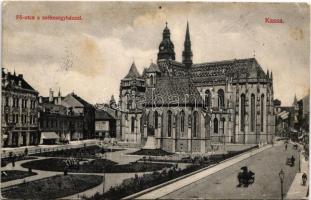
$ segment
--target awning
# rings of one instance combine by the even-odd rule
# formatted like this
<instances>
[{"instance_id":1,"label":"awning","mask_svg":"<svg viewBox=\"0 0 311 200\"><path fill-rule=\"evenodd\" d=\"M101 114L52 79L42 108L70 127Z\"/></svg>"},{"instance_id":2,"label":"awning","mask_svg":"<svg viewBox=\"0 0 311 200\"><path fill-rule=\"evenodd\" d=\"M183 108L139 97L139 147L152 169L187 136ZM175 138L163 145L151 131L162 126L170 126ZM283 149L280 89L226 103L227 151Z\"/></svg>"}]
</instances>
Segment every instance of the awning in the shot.
<instances>
[{"instance_id":1,"label":"awning","mask_svg":"<svg viewBox=\"0 0 311 200\"><path fill-rule=\"evenodd\" d=\"M286 111L282 111L282 112L277 115L280 116L287 113Z\"/></svg>"},{"instance_id":2,"label":"awning","mask_svg":"<svg viewBox=\"0 0 311 200\"><path fill-rule=\"evenodd\" d=\"M285 111L283 111L277 115L283 120L287 119L289 115L289 112Z\"/></svg>"},{"instance_id":3,"label":"awning","mask_svg":"<svg viewBox=\"0 0 311 200\"><path fill-rule=\"evenodd\" d=\"M293 133L297 133L298 134L299 133L296 129L292 128L289 130Z\"/></svg>"},{"instance_id":4,"label":"awning","mask_svg":"<svg viewBox=\"0 0 311 200\"><path fill-rule=\"evenodd\" d=\"M281 119L284 120L288 118L289 114L290 113L286 113L282 115L281 114Z\"/></svg>"},{"instance_id":5,"label":"awning","mask_svg":"<svg viewBox=\"0 0 311 200\"><path fill-rule=\"evenodd\" d=\"M59 136L54 132L42 132L41 134L41 138L44 139L59 139Z\"/></svg>"}]
</instances>

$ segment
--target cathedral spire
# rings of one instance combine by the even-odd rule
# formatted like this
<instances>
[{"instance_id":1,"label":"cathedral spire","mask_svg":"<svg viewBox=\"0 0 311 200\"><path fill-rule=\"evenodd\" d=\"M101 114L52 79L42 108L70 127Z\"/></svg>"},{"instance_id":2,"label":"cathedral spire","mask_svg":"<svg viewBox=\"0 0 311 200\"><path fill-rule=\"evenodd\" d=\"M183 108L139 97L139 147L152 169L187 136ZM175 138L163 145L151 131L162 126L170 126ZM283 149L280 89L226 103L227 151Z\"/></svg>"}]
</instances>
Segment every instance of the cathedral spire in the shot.
<instances>
[{"instance_id":1,"label":"cathedral spire","mask_svg":"<svg viewBox=\"0 0 311 200\"><path fill-rule=\"evenodd\" d=\"M167 21L166 24L166 26L163 31L163 37L162 41L159 46L158 60L164 59L175 60L175 58L174 45L170 39L170 31L167 25Z\"/></svg>"},{"instance_id":2,"label":"cathedral spire","mask_svg":"<svg viewBox=\"0 0 311 200\"><path fill-rule=\"evenodd\" d=\"M186 65L187 67L191 67L192 63L192 59L193 53L192 55L191 45L189 29L189 24L187 20L187 25L185 38L184 45L184 50L182 54L182 63Z\"/></svg>"}]
</instances>

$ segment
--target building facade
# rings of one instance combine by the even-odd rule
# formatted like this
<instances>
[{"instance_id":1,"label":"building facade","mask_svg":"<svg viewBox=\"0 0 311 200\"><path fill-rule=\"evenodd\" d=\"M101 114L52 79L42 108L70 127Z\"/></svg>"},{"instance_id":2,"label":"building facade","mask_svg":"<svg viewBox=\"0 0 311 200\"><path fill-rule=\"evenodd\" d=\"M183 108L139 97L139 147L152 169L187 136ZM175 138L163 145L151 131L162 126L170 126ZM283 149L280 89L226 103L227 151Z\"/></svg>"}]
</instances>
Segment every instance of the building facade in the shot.
<instances>
[{"instance_id":1,"label":"building facade","mask_svg":"<svg viewBox=\"0 0 311 200\"><path fill-rule=\"evenodd\" d=\"M2 68L2 86L1 121L1 125L2 147L13 147L31 145L36 145L39 143L38 120L38 103L37 101L38 93L32 86L27 83L22 74L16 75L14 71L13 75L9 72L5 72L4 68Z\"/></svg>"},{"instance_id":2,"label":"building facade","mask_svg":"<svg viewBox=\"0 0 311 200\"><path fill-rule=\"evenodd\" d=\"M95 115L95 136L98 138L116 138L116 120L114 114L110 114L112 113L108 111L105 108L109 108L105 106L104 108L97 109L96 108Z\"/></svg>"},{"instance_id":3,"label":"building facade","mask_svg":"<svg viewBox=\"0 0 311 200\"><path fill-rule=\"evenodd\" d=\"M95 137L95 110L94 106L90 104L76 94L74 93L69 93L68 95L64 96L61 95L60 90L57 96L54 96L54 92L50 89L49 97L40 97L39 100L42 110L41 108L40 116L42 125L43 131L53 130L57 132L61 140L72 140L89 139ZM60 126L54 125L54 123ZM53 123L53 126L50 124Z\"/></svg>"},{"instance_id":4,"label":"building facade","mask_svg":"<svg viewBox=\"0 0 311 200\"><path fill-rule=\"evenodd\" d=\"M46 102L44 103L40 103L39 110L39 130L41 134L40 141L41 144L45 143L44 140L57 140L53 142L63 142L82 139L83 133L83 116L75 113L69 108L67 108L61 105L56 105L50 102Z\"/></svg>"},{"instance_id":5,"label":"building facade","mask_svg":"<svg viewBox=\"0 0 311 200\"><path fill-rule=\"evenodd\" d=\"M236 143L243 144L271 143L275 132L275 116L273 106L273 75L269 71L265 73L255 58L239 59L194 64L192 60L192 53L189 27L187 23L182 62L175 61L174 45L170 37L170 29L166 26L163 32L163 38L159 46L158 58L156 63L151 63L149 67L144 69L143 74L140 75L134 63L132 65L127 76L121 80L120 91L120 112L119 116L121 128L117 134L120 139L143 144L147 142L148 137L153 138L157 147L172 152L199 152L204 153L210 150L212 144Z\"/></svg>"}]
</instances>

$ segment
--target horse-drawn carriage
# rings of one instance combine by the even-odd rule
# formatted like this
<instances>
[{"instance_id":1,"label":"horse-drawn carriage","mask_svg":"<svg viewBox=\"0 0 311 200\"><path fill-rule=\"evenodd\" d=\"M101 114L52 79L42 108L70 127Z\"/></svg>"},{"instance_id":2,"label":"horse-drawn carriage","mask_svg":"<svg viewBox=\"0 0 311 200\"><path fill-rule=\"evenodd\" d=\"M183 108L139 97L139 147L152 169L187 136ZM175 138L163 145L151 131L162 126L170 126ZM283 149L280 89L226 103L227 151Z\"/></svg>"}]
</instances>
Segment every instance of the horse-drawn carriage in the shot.
<instances>
[{"instance_id":1,"label":"horse-drawn carriage","mask_svg":"<svg viewBox=\"0 0 311 200\"><path fill-rule=\"evenodd\" d=\"M286 165L288 165L292 167L293 167L295 163L295 159L292 155L292 157L288 157L286 160Z\"/></svg>"},{"instance_id":2,"label":"horse-drawn carriage","mask_svg":"<svg viewBox=\"0 0 311 200\"><path fill-rule=\"evenodd\" d=\"M239 183L238 187L242 186L247 187L249 185L254 183L255 179L255 173L250 170L245 166L243 167L241 167L241 171L239 172L237 177L239 182Z\"/></svg>"}]
</instances>

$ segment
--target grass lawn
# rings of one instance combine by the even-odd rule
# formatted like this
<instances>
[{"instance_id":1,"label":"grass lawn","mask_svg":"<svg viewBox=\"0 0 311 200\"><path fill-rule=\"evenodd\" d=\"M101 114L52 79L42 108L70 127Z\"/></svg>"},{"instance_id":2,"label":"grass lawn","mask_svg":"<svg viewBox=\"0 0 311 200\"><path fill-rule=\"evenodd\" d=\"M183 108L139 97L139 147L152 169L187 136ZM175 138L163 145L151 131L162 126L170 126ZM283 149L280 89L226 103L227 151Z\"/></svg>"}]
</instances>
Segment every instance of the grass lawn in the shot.
<instances>
[{"instance_id":1,"label":"grass lawn","mask_svg":"<svg viewBox=\"0 0 311 200\"><path fill-rule=\"evenodd\" d=\"M174 153L170 153L165 151L161 149L141 149L137 151L132 153L128 153L131 155L137 155L152 156L160 156L171 155Z\"/></svg>"},{"instance_id":2,"label":"grass lawn","mask_svg":"<svg viewBox=\"0 0 311 200\"><path fill-rule=\"evenodd\" d=\"M50 152L43 152L35 154L34 154L35 156L52 157L63 157L88 158L94 158L96 153L102 153L111 152L120 151L124 149L114 149L102 148L96 145L92 145L94 146L89 146L85 147L68 149L63 150L59 150Z\"/></svg>"},{"instance_id":3,"label":"grass lawn","mask_svg":"<svg viewBox=\"0 0 311 200\"><path fill-rule=\"evenodd\" d=\"M135 162L123 165L118 165L114 162L109 160L103 159L96 159L89 162L80 165L79 168L72 169L68 169L68 172L99 173L122 173L141 172L154 171L159 170L164 168L168 168L172 166L171 164L161 163L149 163ZM66 165L64 161L67 159L55 158L48 158L50 159L39 160L27 162L22 164L22 167L35 169L47 171L64 171Z\"/></svg>"},{"instance_id":4,"label":"grass lawn","mask_svg":"<svg viewBox=\"0 0 311 200\"><path fill-rule=\"evenodd\" d=\"M6 182L18 179L20 179L31 176L36 175L38 174L34 172L23 171L15 170L5 170L7 171L2 171L1 180L1 182Z\"/></svg>"},{"instance_id":5,"label":"grass lawn","mask_svg":"<svg viewBox=\"0 0 311 200\"><path fill-rule=\"evenodd\" d=\"M102 176L90 175L58 175L55 176L30 182L24 183L18 185L3 189L1 191L4 198L13 199L54 199L64 197L78 193L92 188L97 186L102 182L103 178Z\"/></svg>"},{"instance_id":6,"label":"grass lawn","mask_svg":"<svg viewBox=\"0 0 311 200\"><path fill-rule=\"evenodd\" d=\"M23 160L28 160L37 159L36 157L26 156L18 156L15 158L15 162ZM11 158L7 157L8 158L2 158L1 161L1 167L5 167L6 165L11 164L12 160L11 162Z\"/></svg>"}]
</instances>

